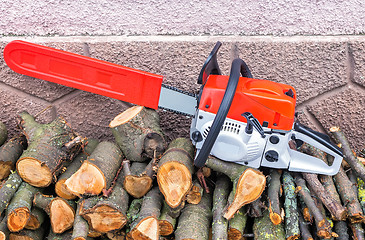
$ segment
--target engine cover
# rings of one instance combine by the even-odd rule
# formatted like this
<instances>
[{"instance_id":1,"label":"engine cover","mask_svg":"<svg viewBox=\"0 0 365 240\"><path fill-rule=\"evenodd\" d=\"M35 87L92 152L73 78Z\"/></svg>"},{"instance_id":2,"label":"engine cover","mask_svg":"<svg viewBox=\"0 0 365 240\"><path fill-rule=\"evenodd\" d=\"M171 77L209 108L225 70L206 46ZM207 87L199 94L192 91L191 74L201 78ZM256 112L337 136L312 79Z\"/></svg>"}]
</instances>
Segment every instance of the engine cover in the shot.
<instances>
[{"instance_id":1,"label":"engine cover","mask_svg":"<svg viewBox=\"0 0 365 240\"><path fill-rule=\"evenodd\" d=\"M226 161L232 162L256 168L260 166L263 153L266 143L266 138L261 136L257 131L253 131L252 134L246 134L245 129L247 124L246 123L227 118L224 123L216 140L211 150L211 154L219 159L223 159ZM198 109L197 114L192 122L191 131L190 135L194 145L197 147L197 155L202 147L215 117L215 114L199 110Z\"/></svg>"}]
</instances>

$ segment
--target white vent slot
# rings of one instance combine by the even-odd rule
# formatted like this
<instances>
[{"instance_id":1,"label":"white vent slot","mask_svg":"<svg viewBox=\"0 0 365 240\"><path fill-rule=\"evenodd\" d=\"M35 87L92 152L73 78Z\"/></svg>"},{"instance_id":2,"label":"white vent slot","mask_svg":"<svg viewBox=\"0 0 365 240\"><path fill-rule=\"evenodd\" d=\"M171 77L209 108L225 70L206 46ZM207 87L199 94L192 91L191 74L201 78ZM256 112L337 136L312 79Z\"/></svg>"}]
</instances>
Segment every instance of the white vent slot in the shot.
<instances>
[{"instance_id":1,"label":"white vent slot","mask_svg":"<svg viewBox=\"0 0 365 240\"><path fill-rule=\"evenodd\" d=\"M241 125L233 122L227 121L225 121L221 129L221 131L230 132L238 135L239 134L241 129ZM203 135L203 137L206 138L210 130L211 126L209 126L204 130Z\"/></svg>"}]
</instances>

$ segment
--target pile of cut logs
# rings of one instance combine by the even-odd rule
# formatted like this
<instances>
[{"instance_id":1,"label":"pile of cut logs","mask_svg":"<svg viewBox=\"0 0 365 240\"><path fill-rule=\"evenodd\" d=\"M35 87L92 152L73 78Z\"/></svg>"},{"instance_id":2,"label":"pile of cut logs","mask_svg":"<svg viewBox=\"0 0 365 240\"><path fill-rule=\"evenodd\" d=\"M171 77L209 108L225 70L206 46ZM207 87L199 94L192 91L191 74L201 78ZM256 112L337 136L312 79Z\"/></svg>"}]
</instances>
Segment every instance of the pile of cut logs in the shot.
<instances>
[{"instance_id":1,"label":"pile of cut logs","mask_svg":"<svg viewBox=\"0 0 365 240\"><path fill-rule=\"evenodd\" d=\"M7 128L0 123L0 177L2 184L0 191L0 239L116 239L174 239L178 240L187 239L203 240L214 239L315 239L319 238L326 239L364 239L363 227L365 206L365 168L350 147L343 133L337 128L331 128L332 135L341 145L345 156L345 160L338 174L333 177L308 173L294 173L273 169L255 169L209 157L205 167L198 169L193 165L194 149L190 139L178 138L167 144L159 123L159 117L156 111L135 105L115 117L109 125L116 142L100 141L79 136L61 116L48 124L40 124L27 112L20 113L17 120L21 131L18 135L7 141ZM291 147L317 157L330 164L331 159L318 150L306 144L300 146L290 143Z\"/></svg>"}]
</instances>

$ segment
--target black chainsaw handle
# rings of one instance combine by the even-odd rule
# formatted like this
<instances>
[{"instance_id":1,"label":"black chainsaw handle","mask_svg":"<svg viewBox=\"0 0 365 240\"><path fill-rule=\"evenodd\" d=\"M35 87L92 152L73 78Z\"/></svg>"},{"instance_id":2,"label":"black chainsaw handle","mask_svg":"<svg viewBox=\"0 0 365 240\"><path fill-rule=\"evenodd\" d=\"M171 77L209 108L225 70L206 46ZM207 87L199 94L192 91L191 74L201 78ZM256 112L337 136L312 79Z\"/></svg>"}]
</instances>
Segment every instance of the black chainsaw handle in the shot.
<instances>
[{"instance_id":1,"label":"black chainsaw handle","mask_svg":"<svg viewBox=\"0 0 365 240\"><path fill-rule=\"evenodd\" d=\"M251 75L251 74L245 62L237 57L232 63L230 74L226 89L222 100L217 113L214 119L208 134L201 149L200 149L199 153L194 162L195 166L200 167L204 166L212 148L215 142L229 111L232 102L235 95L236 89L239 81L240 75L244 76Z\"/></svg>"}]
</instances>

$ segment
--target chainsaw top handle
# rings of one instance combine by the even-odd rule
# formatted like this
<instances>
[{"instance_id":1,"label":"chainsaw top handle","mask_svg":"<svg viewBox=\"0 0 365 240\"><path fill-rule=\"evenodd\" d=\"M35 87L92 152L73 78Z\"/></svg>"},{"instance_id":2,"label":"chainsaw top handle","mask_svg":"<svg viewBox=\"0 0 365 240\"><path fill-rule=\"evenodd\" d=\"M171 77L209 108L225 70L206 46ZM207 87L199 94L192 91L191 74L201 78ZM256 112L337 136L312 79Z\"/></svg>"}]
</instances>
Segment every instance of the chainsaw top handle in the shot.
<instances>
[{"instance_id":1,"label":"chainsaw top handle","mask_svg":"<svg viewBox=\"0 0 365 240\"><path fill-rule=\"evenodd\" d=\"M245 77L252 74L249 71L248 67L245 62L241 59L237 58L237 59L233 60L232 64L229 78L225 92L222 100L216 115L214 119L208 134L201 149L200 150L194 162L195 166L200 167L204 166L214 144L217 138L219 133L228 113L235 94L238 83L239 82L240 74Z\"/></svg>"}]
</instances>

